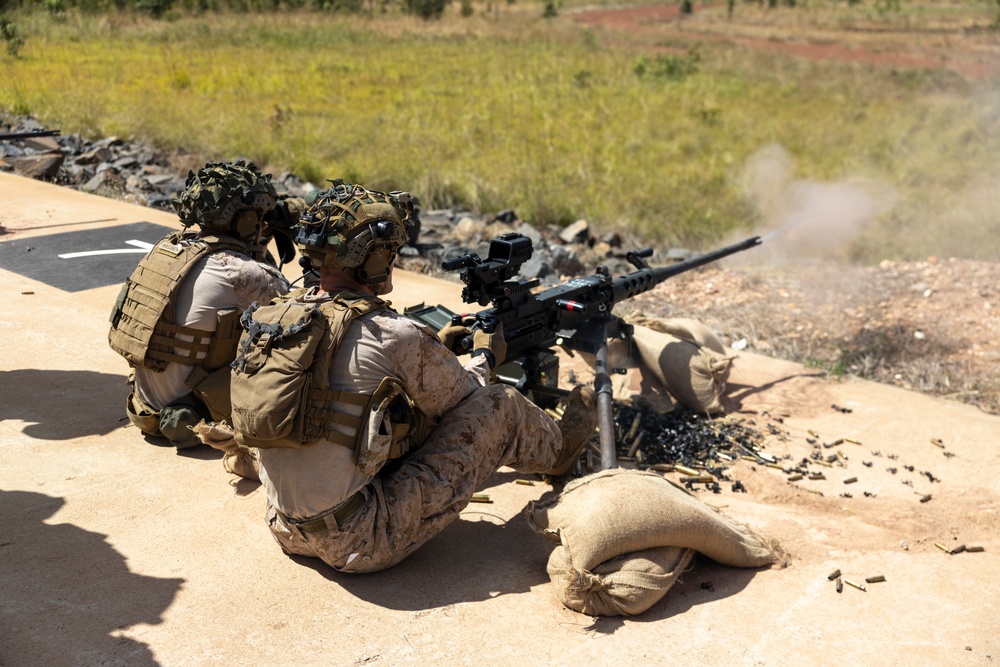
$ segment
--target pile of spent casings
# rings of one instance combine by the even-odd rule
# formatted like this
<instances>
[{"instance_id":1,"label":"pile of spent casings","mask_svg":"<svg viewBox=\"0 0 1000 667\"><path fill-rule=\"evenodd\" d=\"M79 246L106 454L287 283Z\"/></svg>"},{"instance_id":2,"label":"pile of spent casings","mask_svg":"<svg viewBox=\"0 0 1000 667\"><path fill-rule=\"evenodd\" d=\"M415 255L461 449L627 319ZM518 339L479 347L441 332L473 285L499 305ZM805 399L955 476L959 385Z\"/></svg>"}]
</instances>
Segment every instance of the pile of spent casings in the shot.
<instances>
[{"instance_id":1,"label":"pile of spent casings","mask_svg":"<svg viewBox=\"0 0 1000 667\"><path fill-rule=\"evenodd\" d=\"M731 482L733 491L747 491L742 483L731 479L727 473L728 464L743 457L767 465L774 464L774 459L762 451L763 435L748 423L727 417L713 417L693 412L681 407L667 413L615 401L613 411L616 448L620 462L633 462L638 469L649 469L664 472L679 472L686 476L680 479L688 489L699 483L716 493L721 491L720 481Z\"/></svg>"}]
</instances>

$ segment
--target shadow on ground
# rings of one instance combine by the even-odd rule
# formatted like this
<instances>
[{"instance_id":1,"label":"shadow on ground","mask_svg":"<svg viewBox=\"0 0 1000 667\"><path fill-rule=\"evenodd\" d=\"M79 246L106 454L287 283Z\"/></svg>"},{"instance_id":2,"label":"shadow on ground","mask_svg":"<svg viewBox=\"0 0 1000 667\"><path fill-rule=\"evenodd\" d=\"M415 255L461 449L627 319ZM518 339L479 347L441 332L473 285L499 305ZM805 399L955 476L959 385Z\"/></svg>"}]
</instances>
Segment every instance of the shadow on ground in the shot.
<instances>
[{"instance_id":1,"label":"shadow on ground","mask_svg":"<svg viewBox=\"0 0 1000 667\"><path fill-rule=\"evenodd\" d=\"M20 369L11 371L0 371L0 420L17 419L28 423L23 430L24 434L32 438L47 440L66 440L92 435L103 435L128 424L125 409L125 403L128 392L125 376L84 370L73 371L29 369Z\"/></svg>"},{"instance_id":2,"label":"shadow on ground","mask_svg":"<svg viewBox=\"0 0 1000 667\"><path fill-rule=\"evenodd\" d=\"M0 505L4 531L0 539L0 558L4 563L0 576L0 665L123 665L131 667L149 667L157 664L147 644L115 633L136 624L157 624L183 584L183 579L149 577L130 572L125 559L106 542L106 536L65 523L53 524L45 523L64 503L63 499L32 492L0 490Z\"/></svg>"},{"instance_id":3,"label":"shadow on ground","mask_svg":"<svg viewBox=\"0 0 1000 667\"><path fill-rule=\"evenodd\" d=\"M520 513L507 521L471 504L459 519L403 562L385 571L362 575L340 574L317 559L292 556L293 560L308 567L353 595L372 604L392 609L410 611L435 610L454 604L487 600L503 595L528 593L547 596L555 607L563 605L550 587L539 589L550 582L546 567L550 555L557 543L534 532ZM693 607L737 594L745 588L759 570L727 567L698 554L691 568L658 603L638 617L627 619L640 622L656 621L684 613ZM587 629L604 634L611 634L625 622L623 617L594 618ZM542 495L543 500L558 492L554 490Z\"/></svg>"},{"instance_id":4,"label":"shadow on ground","mask_svg":"<svg viewBox=\"0 0 1000 667\"><path fill-rule=\"evenodd\" d=\"M295 561L313 569L322 576L357 597L373 604L391 609L412 611L429 610L459 603L486 600L503 595L525 593L548 581L545 564L554 544L535 535L519 515L504 524L503 519L470 508L456 521L401 563L385 571L360 575L340 574L317 559L292 556Z\"/></svg>"}]
</instances>

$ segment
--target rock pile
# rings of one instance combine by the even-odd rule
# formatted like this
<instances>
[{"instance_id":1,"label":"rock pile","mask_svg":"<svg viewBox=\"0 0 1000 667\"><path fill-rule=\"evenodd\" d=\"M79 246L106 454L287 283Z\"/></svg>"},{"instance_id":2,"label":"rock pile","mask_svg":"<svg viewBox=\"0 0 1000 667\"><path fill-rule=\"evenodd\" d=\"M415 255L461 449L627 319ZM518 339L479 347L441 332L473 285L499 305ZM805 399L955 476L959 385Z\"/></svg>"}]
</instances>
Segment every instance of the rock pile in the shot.
<instances>
[{"instance_id":1,"label":"rock pile","mask_svg":"<svg viewBox=\"0 0 1000 667\"><path fill-rule=\"evenodd\" d=\"M178 161L140 141L129 142L115 136L91 141L78 134L63 135L47 129L34 118L18 117L0 118L0 135L38 133L34 136L0 140L0 169L84 191L164 210L173 210L172 202L183 189L187 170L177 167ZM519 219L513 210L481 215L459 210L428 210L419 212L419 225L401 254L401 266L409 270L439 274L441 261L473 251L484 259L488 257L490 240L502 233L516 232L531 237L534 248L533 256L522 265L521 276L528 279L538 278L542 285L554 285L570 277L592 273L598 265L607 266L614 276L635 270L625 259L626 251L639 248L635 240L623 249L622 235L612 232L596 238L586 220L580 220L564 228L552 226L541 228ZM287 172L274 179L277 188L302 197L317 187Z\"/></svg>"},{"instance_id":2,"label":"rock pile","mask_svg":"<svg viewBox=\"0 0 1000 667\"><path fill-rule=\"evenodd\" d=\"M48 130L34 118L16 117L0 121L0 137L8 134L23 135L14 139L0 139L0 170L9 171L25 176L154 208L173 210L172 202L183 189L187 170L180 168L165 154L154 149L143 142L128 142L118 137L108 137L94 141L83 138L80 134L61 135L56 131ZM276 183L280 187L301 197L309 187L291 174L286 174ZM37 136L24 136L33 133Z\"/></svg>"}]
</instances>

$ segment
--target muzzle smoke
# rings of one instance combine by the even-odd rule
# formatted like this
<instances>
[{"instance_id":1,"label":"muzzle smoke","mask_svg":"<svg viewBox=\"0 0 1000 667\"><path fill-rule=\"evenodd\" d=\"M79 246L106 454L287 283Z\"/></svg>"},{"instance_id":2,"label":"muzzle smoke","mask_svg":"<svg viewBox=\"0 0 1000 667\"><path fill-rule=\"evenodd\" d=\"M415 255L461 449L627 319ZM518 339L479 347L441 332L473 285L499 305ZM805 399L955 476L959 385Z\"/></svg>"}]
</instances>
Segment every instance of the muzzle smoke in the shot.
<instances>
[{"instance_id":1,"label":"muzzle smoke","mask_svg":"<svg viewBox=\"0 0 1000 667\"><path fill-rule=\"evenodd\" d=\"M886 188L865 181L821 182L794 179L795 164L788 152L779 145L768 145L749 158L741 180L745 193L761 214L765 224L755 232L762 236L763 244L758 252L760 258L786 261L847 258L851 242L892 203L891 193Z\"/></svg>"}]
</instances>

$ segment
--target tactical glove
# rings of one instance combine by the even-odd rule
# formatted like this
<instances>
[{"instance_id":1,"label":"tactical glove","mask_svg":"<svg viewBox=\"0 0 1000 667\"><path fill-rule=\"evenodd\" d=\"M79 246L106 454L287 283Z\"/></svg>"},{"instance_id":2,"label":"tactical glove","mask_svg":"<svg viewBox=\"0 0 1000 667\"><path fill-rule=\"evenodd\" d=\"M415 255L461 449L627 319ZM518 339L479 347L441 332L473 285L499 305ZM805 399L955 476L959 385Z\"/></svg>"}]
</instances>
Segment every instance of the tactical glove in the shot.
<instances>
[{"instance_id":1,"label":"tactical glove","mask_svg":"<svg viewBox=\"0 0 1000 667\"><path fill-rule=\"evenodd\" d=\"M471 326L475 321L474 316L463 316L461 324L449 324L438 331L437 336L441 343L455 354L460 355L469 351L462 346L463 339L472 334Z\"/></svg>"},{"instance_id":2,"label":"tactical glove","mask_svg":"<svg viewBox=\"0 0 1000 667\"><path fill-rule=\"evenodd\" d=\"M274 208L263 217L268 229L267 236L273 236L278 250L279 258L283 264L291 262L295 258L296 250L294 243L295 235L294 226L298 224L300 215L305 209L305 201L301 198L293 197L283 192L279 197Z\"/></svg>"},{"instance_id":3,"label":"tactical glove","mask_svg":"<svg viewBox=\"0 0 1000 667\"><path fill-rule=\"evenodd\" d=\"M473 356L481 354L487 356L488 361L491 369L495 368L505 360L507 348L505 340L502 322L498 322L494 332L489 333L481 329L475 330L473 334Z\"/></svg>"},{"instance_id":4,"label":"tactical glove","mask_svg":"<svg viewBox=\"0 0 1000 667\"><path fill-rule=\"evenodd\" d=\"M264 216L264 220L274 231L290 231L299 221L299 217L306 207L305 200L301 198L291 196L286 193L281 193L276 202L275 207Z\"/></svg>"}]
</instances>

